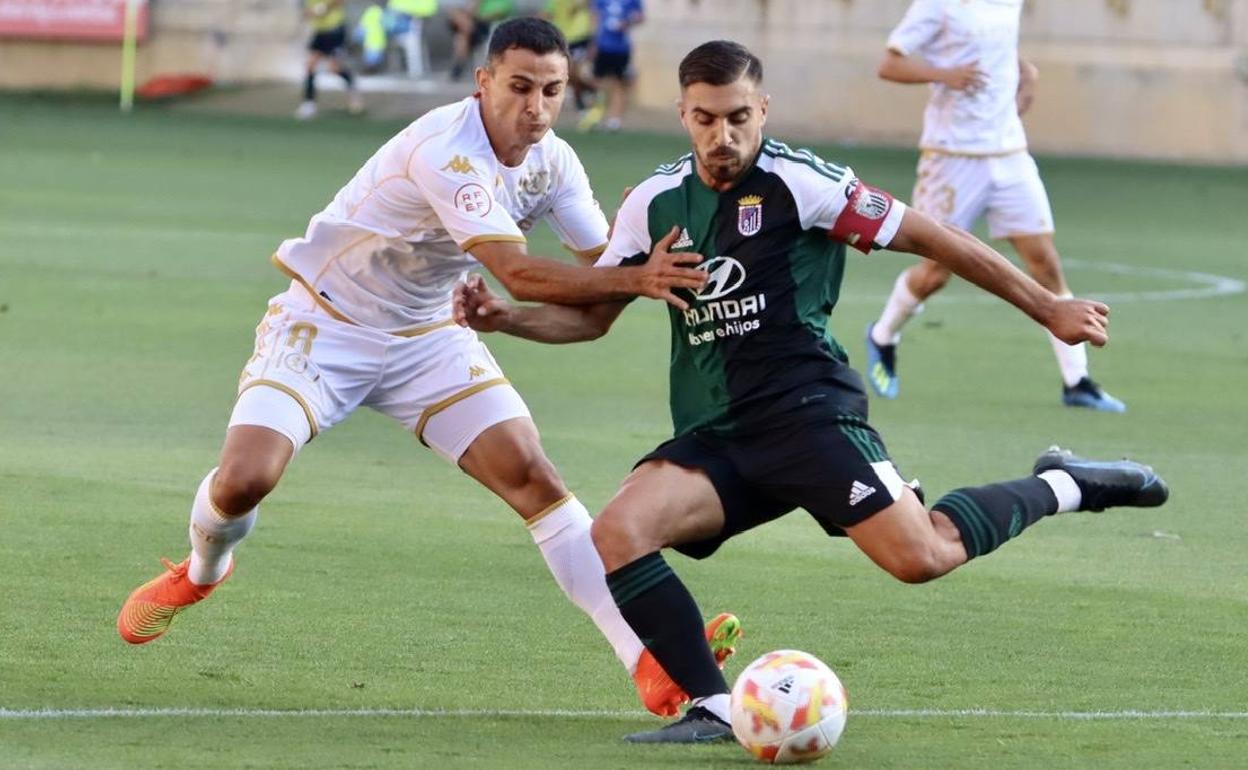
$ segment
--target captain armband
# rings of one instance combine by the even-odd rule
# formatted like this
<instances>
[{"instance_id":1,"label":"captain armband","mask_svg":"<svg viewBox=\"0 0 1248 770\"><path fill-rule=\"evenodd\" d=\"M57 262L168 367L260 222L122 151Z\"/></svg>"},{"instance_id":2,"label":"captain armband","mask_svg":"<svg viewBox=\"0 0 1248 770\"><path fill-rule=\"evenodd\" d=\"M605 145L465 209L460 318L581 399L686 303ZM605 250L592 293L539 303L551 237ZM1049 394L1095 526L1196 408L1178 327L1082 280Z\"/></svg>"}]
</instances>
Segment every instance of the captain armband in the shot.
<instances>
[{"instance_id":1,"label":"captain armband","mask_svg":"<svg viewBox=\"0 0 1248 770\"><path fill-rule=\"evenodd\" d=\"M850 182L845 191L847 202L839 217L829 232L829 236L865 253L879 246L876 240L894 208L896 202L888 192L863 184L857 178ZM895 225L888 234L886 240L890 240L895 231Z\"/></svg>"}]
</instances>

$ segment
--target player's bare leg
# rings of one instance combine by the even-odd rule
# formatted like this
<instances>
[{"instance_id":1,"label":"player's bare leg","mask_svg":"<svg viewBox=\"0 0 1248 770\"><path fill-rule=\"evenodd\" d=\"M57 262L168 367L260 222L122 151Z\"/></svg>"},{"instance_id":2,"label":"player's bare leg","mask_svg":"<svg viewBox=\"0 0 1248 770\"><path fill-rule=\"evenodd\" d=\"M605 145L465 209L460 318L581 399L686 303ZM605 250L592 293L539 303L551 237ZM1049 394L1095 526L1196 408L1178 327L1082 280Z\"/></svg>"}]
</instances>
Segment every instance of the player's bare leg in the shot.
<instances>
[{"instance_id":1,"label":"player's bare leg","mask_svg":"<svg viewBox=\"0 0 1248 770\"><path fill-rule=\"evenodd\" d=\"M634 679L645 706L659 716L673 716L687 697L647 655L639 639L620 614L607 588L602 563L590 536L591 518L581 502L570 493L542 449L536 425L529 418L514 418L488 428L470 446L458 463L462 469L505 501L522 517L557 582L570 600L590 616ZM728 634L730 627L723 627L726 621L718 618L712 633ZM727 649L740 633L733 633L722 646Z\"/></svg>"},{"instance_id":2,"label":"player's bare leg","mask_svg":"<svg viewBox=\"0 0 1248 770\"><path fill-rule=\"evenodd\" d=\"M131 593L119 613L117 624L120 635L131 644L146 643L164 635L177 614L187 607L208 597L234 570L233 550L252 529L258 514L258 504L277 484L294 453L294 445L286 435L258 425L236 425L228 429L218 467L209 472L201 483L192 506L190 527L191 555L177 564L164 560L166 570Z\"/></svg>"},{"instance_id":3,"label":"player's bare leg","mask_svg":"<svg viewBox=\"0 0 1248 770\"><path fill-rule=\"evenodd\" d=\"M694 705L682 720L660 730L628 736L627 740L638 742L688 742L732 737L728 722L728 687L719 668L723 660L705 639L701 612L692 596L659 554L664 547L713 537L724 528L724 512L716 491L705 473L665 461L649 461L634 470L593 525L593 539L608 571L607 582L619 610L638 636L646 640L647 650L677 685L692 698Z\"/></svg>"},{"instance_id":4,"label":"player's bare leg","mask_svg":"<svg viewBox=\"0 0 1248 770\"><path fill-rule=\"evenodd\" d=\"M305 120L313 118L317 113L315 78L318 66L322 57L321 52L309 50L305 66L305 75L303 100L295 112L295 118Z\"/></svg>"},{"instance_id":5,"label":"player's bare leg","mask_svg":"<svg viewBox=\"0 0 1248 770\"><path fill-rule=\"evenodd\" d=\"M1063 380L1063 402L1069 406L1084 407L1107 412L1123 412L1126 408L1124 403L1106 392L1090 378L1086 345L1069 345L1048 334ZM1064 276L1059 255L1051 233L1010 237L1010 241L1033 278L1047 289L1062 297L1072 296Z\"/></svg>"},{"instance_id":6,"label":"player's bare leg","mask_svg":"<svg viewBox=\"0 0 1248 770\"><path fill-rule=\"evenodd\" d=\"M1033 475L1010 481L958 489L946 494L927 511L911 488L903 488L901 497L893 504L860 523L848 528L846 533L865 554L886 571L905 583L923 583L945 575L973 558L989 554L1036 522L1052 514L1076 511L1100 511L1113 506L1156 507L1168 500L1168 487L1150 467L1131 461L1090 461L1054 447L1040 456L1033 467Z\"/></svg>"},{"instance_id":7,"label":"player's bare leg","mask_svg":"<svg viewBox=\"0 0 1248 770\"><path fill-rule=\"evenodd\" d=\"M899 274L879 319L868 326L866 332L867 363L864 369L866 379L876 393L884 398L893 399L899 395L899 376L897 370L897 346L900 341L902 328L918 310L923 302L946 285L952 274L948 269L934 261L926 259Z\"/></svg>"},{"instance_id":8,"label":"player's bare leg","mask_svg":"<svg viewBox=\"0 0 1248 770\"><path fill-rule=\"evenodd\" d=\"M947 573L969 560L957 528L943 512L928 511L910 488L903 488L902 497L890 506L848 529L847 533L859 548L880 567L901 581L909 583L921 583Z\"/></svg>"}]
</instances>

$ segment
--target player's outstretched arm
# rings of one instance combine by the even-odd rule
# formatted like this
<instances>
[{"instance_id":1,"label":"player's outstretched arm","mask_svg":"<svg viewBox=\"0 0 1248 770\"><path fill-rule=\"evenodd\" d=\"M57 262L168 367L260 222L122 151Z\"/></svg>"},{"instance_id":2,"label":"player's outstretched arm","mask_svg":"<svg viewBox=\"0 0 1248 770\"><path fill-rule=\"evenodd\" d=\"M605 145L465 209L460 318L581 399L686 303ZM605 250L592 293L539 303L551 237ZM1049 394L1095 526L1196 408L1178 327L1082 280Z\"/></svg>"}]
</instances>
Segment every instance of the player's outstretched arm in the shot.
<instances>
[{"instance_id":1,"label":"player's outstretched arm","mask_svg":"<svg viewBox=\"0 0 1248 770\"><path fill-rule=\"evenodd\" d=\"M502 332L510 335L545 343L558 344L592 340L604 335L626 305L627 301L572 306L558 305L513 306L505 299L493 293L479 275L472 275L454 290L453 315L455 322L480 332Z\"/></svg>"},{"instance_id":2,"label":"player's outstretched arm","mask_svg":"<svg viewBox=\"0 0 1248 770\"><path fill-rule=\"evenodd\" d=\"M962 66L950 68L939 68L928 63L920 56L903 54L895 50L887 49L876 72L881 79L904 84L940 83L955 90L972 92L983 86L986 76L979 68L977 61Z\"/></svg>"},{"instance_id":3,"label":"player's outstretched arm","mask_svg":"<svg viewBox=\"0 0 1248 770\"><path fill-rule=\"evenodd\" d=\"M1013 304L1069 345L1087 341L1097 347L1106 345L1109 308L1104 303L1074 298L1060 298L1041 286L999 253L969 233L937 222L912 208L907 208L898 231L889 244L888 249L912 253L937 261L961 277Z\"/></svg>"},{"instance_id":4,"label":"player's outstretched arm","mask_svg":"<svg viewBox=\"0 0 1248 770\"><path fill-rule=\"evenodd\" d=\"M686 252L672 253L667 251L680 233L675 229L657 243L644 264L634 266L595 268L576 266L552 259L528 255L521 244L505 241L490 241L473 245L468 251L497 278L516 300L581 305L620 301L642 296L663 300L683 311L689 305L672 292L676 288L699 289L705 283L706 273L692 267L703 260L699 254Z\"/></svg>"}]
</instances>

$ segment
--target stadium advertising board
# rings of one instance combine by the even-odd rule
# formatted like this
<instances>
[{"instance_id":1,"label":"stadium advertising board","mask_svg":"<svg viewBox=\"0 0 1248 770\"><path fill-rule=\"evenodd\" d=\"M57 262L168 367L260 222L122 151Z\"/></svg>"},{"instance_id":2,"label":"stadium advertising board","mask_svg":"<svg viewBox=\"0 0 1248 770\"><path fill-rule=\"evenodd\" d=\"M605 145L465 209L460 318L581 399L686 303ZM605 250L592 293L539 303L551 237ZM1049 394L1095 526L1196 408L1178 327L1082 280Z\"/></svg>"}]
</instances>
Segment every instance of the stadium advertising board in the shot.
<instances>
[{"instance_id":1,"label":"stadium advertising board","mask_svg":"<svg viewBox=\"0 0 1248 770\"><path fill-rule=\"evenodd\" d=\"M125 14L128 0L0 0L0 38L96 41L120 41L124 38ZM138 0L137 40L146 39L148 25L148 3L144 0Z\"/></svg>"}]
</instances>

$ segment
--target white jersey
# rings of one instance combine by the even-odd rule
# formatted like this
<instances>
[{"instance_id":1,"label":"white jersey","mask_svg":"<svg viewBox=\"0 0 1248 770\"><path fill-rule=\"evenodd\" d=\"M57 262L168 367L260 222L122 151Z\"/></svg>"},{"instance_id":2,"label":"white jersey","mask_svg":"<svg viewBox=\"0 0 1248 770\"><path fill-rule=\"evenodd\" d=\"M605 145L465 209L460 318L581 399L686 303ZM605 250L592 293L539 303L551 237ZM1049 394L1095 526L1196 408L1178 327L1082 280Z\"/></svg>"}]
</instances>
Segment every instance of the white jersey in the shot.
<instances>
[{"instance_id":1,"label":"white jersey","mask_svg":"<svg viewBox=\"0 0 1248 770\"><path fill-rule=\"evenodd\" d=\"M936 68L952 68L976 62L985 76L984 86L973 93L955 90L939 83L930 84L931 95L924 114L924 126L920 144L921 150L978 155L995 155L1015 152L1026 148L1026 138L1016 105L1016 94L1019 82L1018 43L1021 11L1025 0L914 0L902 20L888 38L888 48L903 55L920 55Z\"/></svg>"},{"instance_id":2,"label":"white jersey","mask_svg":"<svg viewBox=\"0 0 1248 770\"><path fill-rule=\"evenodd\" d=\"M525 234L538 220L545 219L568 249L593 255L605 247L608 224L595 200L583 167L572 149L551 130L528 153L519 167L507 167L496 158L483 125L478 99L470 97L427 113L381 147L310 223L304 237L283 241L273 258L278 267L304 285L324 308L336 318L393 334L414 335L449 321L453 286L478 262L465 252L474 245L488 241L525 242Z\"/></svg>"}]
</instances>

